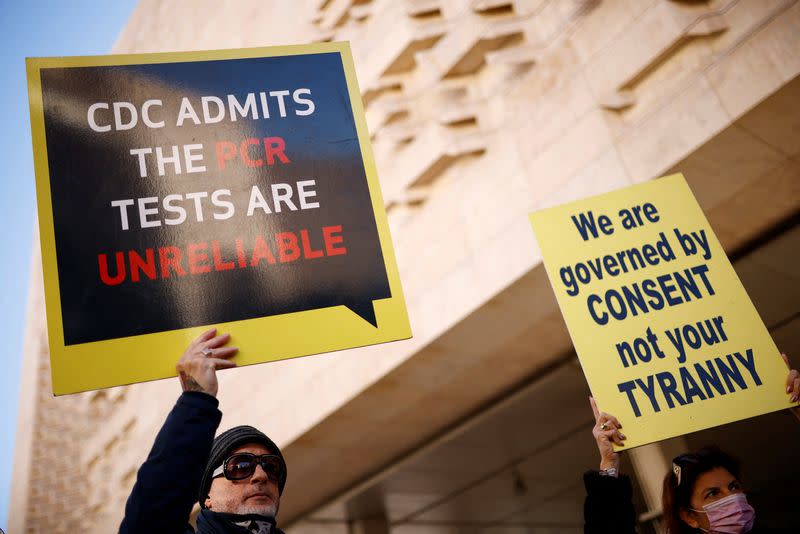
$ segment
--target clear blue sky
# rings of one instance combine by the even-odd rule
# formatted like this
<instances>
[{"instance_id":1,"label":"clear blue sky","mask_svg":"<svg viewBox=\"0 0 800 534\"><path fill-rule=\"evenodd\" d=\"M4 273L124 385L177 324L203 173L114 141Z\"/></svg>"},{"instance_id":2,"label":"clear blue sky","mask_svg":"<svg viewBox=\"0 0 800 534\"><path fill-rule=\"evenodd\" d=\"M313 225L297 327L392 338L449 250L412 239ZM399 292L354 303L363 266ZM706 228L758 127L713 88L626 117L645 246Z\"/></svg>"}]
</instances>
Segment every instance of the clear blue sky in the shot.
<instances>
[{"instance_id":1,"label":"clear blue sky","mask_svg":"<svg viewBox=\"0 0 800 534\"><path fill-rule=\"evenodd\" d=\"M35 192L24 57L31 56L91 55L108 53L136 4L136 0L71 0L25 1L17 0L4 3L0 13L0 54L2 58L2 102L6 119L0 130L0 142L5 163L0 180L0 250L4 257L0 264L0 319L4 327L3 369L0 373L0 466L0 527L7 528L9 513L9 498L14 489L11 477L21 365L21 359L35 213Z\"/></svg>"}]
</instances>

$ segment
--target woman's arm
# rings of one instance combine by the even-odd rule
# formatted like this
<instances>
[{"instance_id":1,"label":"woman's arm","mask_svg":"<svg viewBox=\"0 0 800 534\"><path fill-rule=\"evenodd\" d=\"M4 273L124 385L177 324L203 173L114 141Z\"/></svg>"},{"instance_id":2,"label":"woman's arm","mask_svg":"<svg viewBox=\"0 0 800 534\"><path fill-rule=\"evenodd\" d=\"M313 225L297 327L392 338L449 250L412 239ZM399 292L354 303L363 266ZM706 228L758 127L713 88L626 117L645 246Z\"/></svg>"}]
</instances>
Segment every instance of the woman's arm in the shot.
<instances>
[{"instance_id":1,"label":"woman's arm","mask_svg":"<svg viewBox=\"0 0 800 534\"><path fill-rule=\"evenodd\" d=\"M632 501L632 488L629 478L619 473L620 454L614 451L613 444L623 445L625 437L620 430L622 426L614 416L599 411L594 399L590 396L590 402L595 419L595 424L592 431L600 456L600 470L585 473L584 480L587 496L584 505L584 534L597 534L606 533L631 534L635 533L636 517Z\"/></svg>"}]
</instances>

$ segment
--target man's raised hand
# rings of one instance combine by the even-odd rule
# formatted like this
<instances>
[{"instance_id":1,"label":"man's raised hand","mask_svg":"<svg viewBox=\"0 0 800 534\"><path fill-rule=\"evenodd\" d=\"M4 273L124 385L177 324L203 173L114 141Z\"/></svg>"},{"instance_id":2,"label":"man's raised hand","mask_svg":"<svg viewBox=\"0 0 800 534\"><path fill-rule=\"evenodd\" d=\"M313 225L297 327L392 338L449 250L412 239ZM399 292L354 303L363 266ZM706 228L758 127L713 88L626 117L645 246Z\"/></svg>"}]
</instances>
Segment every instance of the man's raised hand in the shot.
<instances>
[{"instance_id":1,"label":"man's raised hand","mask_svg":"<svg viewBox=\"0 0 800 534\"><path fill-rule=\"evenodd\" d=\"M622 446L626 437L620 430L622 426L615 416L602 412L600 412L593 397L589 396L590 405L595 419L595 424L592 432L596 442L601 459L600 464L600 469L605 470L612 468L618 471L620 461L618 453L614 451L612 443Z\"/></svg>"},{"instance_id":2,"label":"man's raised hand","mask_svg":"<svg viewBox=\"0 0 800 534\"><path fill-rule=\"evenodd\" d=\"M237 347L223 347L231 339L229 334L217 335L217 329L213 328L203 333L189 345L176 365L176 369L179 375L183 391L200 391L216 397L218 390L218 383L216 375L216 370L236 367L236 363L229 359L238 351Z\"/></svg>"}]
</instances>

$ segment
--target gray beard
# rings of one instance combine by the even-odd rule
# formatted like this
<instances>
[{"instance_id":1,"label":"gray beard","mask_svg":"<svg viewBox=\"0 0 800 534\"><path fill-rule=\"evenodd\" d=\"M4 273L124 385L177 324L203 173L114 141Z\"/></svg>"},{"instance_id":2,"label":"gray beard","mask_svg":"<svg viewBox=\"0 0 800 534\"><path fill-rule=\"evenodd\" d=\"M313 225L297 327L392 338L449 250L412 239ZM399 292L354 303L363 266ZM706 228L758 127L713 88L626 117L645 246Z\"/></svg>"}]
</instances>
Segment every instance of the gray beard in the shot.
<instances>
[{"instance_id":1,"label":"gray beard","mask_svg":"<svg viewBox=\"0 0 800 534\"><path fill-rule=\"evenodd\" d=\"M255 505L243 504L238 507L233 513L241 515L250 514L262 515L274 518L276 516L278 507L277 503L270 503L272 504Z\"/></svg>"}]
</instances>

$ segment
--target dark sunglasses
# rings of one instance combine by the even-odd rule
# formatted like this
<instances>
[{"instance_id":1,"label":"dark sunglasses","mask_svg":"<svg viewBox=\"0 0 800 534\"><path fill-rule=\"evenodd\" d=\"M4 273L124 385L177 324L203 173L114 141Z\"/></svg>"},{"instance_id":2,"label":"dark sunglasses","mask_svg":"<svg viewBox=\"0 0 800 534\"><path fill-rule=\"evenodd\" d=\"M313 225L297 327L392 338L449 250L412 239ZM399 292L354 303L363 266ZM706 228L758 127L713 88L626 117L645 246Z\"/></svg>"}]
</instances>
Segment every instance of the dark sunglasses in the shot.
<instances>
[{"instance_id":1,"label":"dark sunglasses","mask_svg":"<svg viewBox=\"0 0 800 534\"><path fill-rule=\"evenodd\" d=\"M286 476L286 467L284 462L279 456L270 454L258 455L250 453L236 453L227 458L222 465L215 469L211 478L223 475L229 480L240 480L245 479L253 475L257 465L260 465L270 480L278 484L284 483Z\"/></svg>"}]
</instances>

